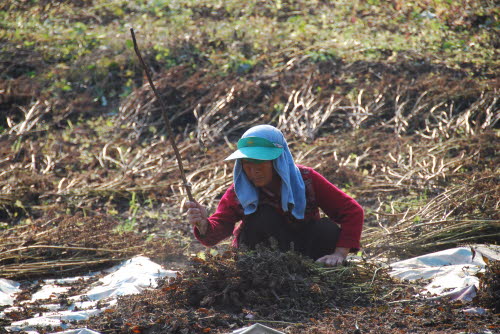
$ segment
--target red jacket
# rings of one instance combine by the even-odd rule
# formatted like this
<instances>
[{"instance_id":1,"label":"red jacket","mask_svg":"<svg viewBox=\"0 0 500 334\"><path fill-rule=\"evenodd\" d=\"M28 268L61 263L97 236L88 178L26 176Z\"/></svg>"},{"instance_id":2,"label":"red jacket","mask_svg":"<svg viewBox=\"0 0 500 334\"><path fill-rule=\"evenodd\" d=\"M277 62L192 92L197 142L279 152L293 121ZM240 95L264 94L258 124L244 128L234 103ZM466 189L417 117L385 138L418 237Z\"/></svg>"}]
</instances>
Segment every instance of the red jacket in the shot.
<instances>
[{"instance_id":1,"label":"red jacket","mask_svg":"<svg viewBox=\"0 0 500 334\"><path fill-rule=\"evenodd\" d=\"M316 220L320 218L319 208L332 220L341 225L341 232L336 246L354 249L359 249L364 216L363 208L352 198L332 184L316 171L308 167L297 165L303 177L306 189L306 208L303 221ZM203 244L207 246L213 246L229 236L234 235L233 245L237 246L237 237L243 223L242 218L244 217L243 208L239 202L232 184L227 190L221 199L215 213L208 218L209 224L206 234L202 237L198 230L194 228L195 237ZM278 212L284 215L290 220L298 221L287 212L282 211L279 199L261 190L259 197L259 203L265 202L274 206ZM242 220L242 224L235 228L236 223Z\"/></svg>"}]
</instances>

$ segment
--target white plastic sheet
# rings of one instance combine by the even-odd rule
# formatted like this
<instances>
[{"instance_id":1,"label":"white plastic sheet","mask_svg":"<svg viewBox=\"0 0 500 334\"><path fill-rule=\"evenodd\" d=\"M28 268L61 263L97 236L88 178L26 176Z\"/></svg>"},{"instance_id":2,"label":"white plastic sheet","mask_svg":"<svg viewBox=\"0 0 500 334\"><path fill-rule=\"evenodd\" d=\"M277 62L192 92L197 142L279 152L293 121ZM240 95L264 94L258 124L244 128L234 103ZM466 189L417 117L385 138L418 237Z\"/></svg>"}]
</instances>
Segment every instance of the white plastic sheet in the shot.
<instances>
[{"instance_id":1,"label":"white plastic sheet","mask_svg":"<svg viewBox=\"0 0 500 334\"><path fill-rule=\"evenodd\" d=\"M94 331L84 328L82 329L76 329L59 332L56 334L101 334L98 332Z\"/></svg>"},{"instance_id":2,"label":"white plastic sheet","mask_svg":"<svg viewBox=\"0 0 500 334\"><path fill-rule=\"evenodd\" d=\"M32 295L31 301L34 301L44 299L50 299L50 298L61 294L66 292L71 288L69 287L59 286L51 284L48 284L43 286L42 285L41 289Z\"/></svg>"},{"instance_id":3,"label":"white plastic sheet","mask_svg":"<svg viewBox=\"0 0 500 334\"><path fill-rule=\"evenodd\" d=\"M230 333L233 334L284 334L284 333L263 325L256 323L256 324L246 327L238 329Z\"/></svg>"},{"instance_id":4,"label":"white plastic sheet","mask_svg":"<svg viewBox=\"0 0 500 334\"><path fill-rule=\"evenodd\" d=\"M11 305L12 305L15 299L15 294L21 291L19 289L20 284L14 281L0 278L0 306Z\"/></svg>"},{"instance_id":5,"label":"white plastic sheet","mask_svg":"<svg viewBox=\"0 0 500 334\"><path fill-rule=\"evenodd\" d=\"M156 287L158 278L167 277L175 277L176 271L168 270L142 256L138 256L122 263L106 271L107 275L94 284L89 291L81 295L71 297L73 304L65 309L59 309L54 303L46 306L52 311L44 313L40 316L11 323L7 329L11 331L36 331L37 326L50 326L64 329L68 328L67 322L85 320L103 311L104 308L96 309L97 301L105 301L110 305L115 305L117 296L140 293L143 289ZM91 276L58 280L47 280L45 285L32 296L32 301L43 299L57 299L60 294L67 292L70 287L60 286L55 284L71 283L81 279L87 279ZM69 330L67 333L82 334L88 334L97 333L85 329ZM16 285L11 282L9 290L11 294L19 291L14 289ZM15 308L4 310L5 313L15 309Z\"/></svg>"},{"instance_id":6,"label":"white plastic sheet","mask_svg":"<svg viewBox=\"0 0 500 334\"><path fill-rule=\"evenodd\" d=\"M122 296L120 295L136 294L149 287L152 288L156 287L156 280L166 276L175 277L176 272L164 269L159 265L142 256L139 256L125 262L109 270L111 273L100 280L102 285L96 287L87 292L86 295L90 300L101 300L104 298Z\"/></svg>"},{"instance_id":7,"label":"white plastic sheet","mask_svg":"<svg viewBox=\"0 0 500 334\"><path fill-rule=\"evenodd\" d=\"M447 296L454 300L470 301L476 294L479 283L479 279L476 275L485 269L485 264L484 257L494 259L500 256L500 247L492 246L475 246L473 247L462 247L450 249L421 256L401 261L391 264L392 271L390 274L395 277L406 280L410 280L427 279L432 280L425 287L421 294L432 297L441 296Z\"/></svg>"}]
</instances>

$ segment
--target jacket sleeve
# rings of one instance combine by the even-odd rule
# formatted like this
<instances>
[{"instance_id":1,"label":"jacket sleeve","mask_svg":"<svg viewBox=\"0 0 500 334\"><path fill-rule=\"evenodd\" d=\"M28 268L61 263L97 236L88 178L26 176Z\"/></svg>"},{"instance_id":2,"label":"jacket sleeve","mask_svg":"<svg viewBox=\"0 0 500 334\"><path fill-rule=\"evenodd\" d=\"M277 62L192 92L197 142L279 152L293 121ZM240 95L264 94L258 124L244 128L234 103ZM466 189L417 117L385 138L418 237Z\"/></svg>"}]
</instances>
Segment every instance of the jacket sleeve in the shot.
<instances>
[{"instance_id":1,"label":"jacket sleeve","mask_svg":"<svg viewBox=\"0 0 500 334\"><path fill-rule=\"evenodd\" d=\"M209 224L206 234L202 236L196 227L194 227L194 235L204 246L213 246L232 235L236 223L242 219L243 215L243 211L234 191L234 187L232 185L224 194L219 203L215 213L208 218Z\"/></svg>"},{"instance_id":2,"label":"jacket sleeve","mask_svg":"<svg viewBox=\"0 0 500 334\"><path fill-rule=\"evenodd\" d=\"M360 249L360 241L364 218L364 212L361 206L352 198L331 183L316 171L312 170L312 177L316 200L319 206L328 217L341 226L341 231L337 243L337 247L343 247L355 250Z\"/></svg>"}]
</instances>

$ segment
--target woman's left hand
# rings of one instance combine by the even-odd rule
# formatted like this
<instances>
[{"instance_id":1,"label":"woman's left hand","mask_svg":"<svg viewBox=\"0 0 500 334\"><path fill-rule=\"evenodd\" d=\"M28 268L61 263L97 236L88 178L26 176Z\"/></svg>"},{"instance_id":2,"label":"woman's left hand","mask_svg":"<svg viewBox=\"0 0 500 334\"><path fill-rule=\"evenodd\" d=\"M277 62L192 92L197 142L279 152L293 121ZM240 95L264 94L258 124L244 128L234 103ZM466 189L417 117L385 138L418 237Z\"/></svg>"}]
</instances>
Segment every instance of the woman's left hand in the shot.
<instances>
[{"instance_id":1,"label":"woman's left hand","mask_svg":"<svg viewBox=\"0 0 500 334\"><path fill-rule=\"evenodd\" d=\"M323 263L328 266L334 266L341 265L344 261L349 251L349 248L337 247L334 253L332 254L326 255L316 260L316 262Z\"/></svg>"}]
</instances>

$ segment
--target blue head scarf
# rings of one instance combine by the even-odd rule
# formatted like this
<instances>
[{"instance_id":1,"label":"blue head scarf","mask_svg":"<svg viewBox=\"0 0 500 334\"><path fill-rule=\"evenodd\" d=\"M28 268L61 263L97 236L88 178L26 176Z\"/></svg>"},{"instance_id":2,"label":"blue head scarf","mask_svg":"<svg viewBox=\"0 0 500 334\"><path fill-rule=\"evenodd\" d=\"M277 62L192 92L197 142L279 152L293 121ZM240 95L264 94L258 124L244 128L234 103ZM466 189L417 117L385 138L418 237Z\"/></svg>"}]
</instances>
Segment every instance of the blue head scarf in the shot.
<instances>
[{"instance_id":1,"label":"blue head scarf","mask_svg":"<svg viewBox=\"0 0 500 334\"><path fill-rule=\"evenodd\" d=\"M270 125L259 125L251 128L242 135L242 138L249 137L259 137L264 138L283 147L283 152L278 158L273 160L273 165L281 179L281 205L284 212L290 211L296 219L303 219L306 204L305 191L305 186L300 172L294 161L282 132L276 128ZM259 191L248 178L243 170L241 161L236 160L233 175L233 180L237 197L243 207L245 215L255 212L258 206L259 199L258 197Z\"/></svg>"}]
</instances>

